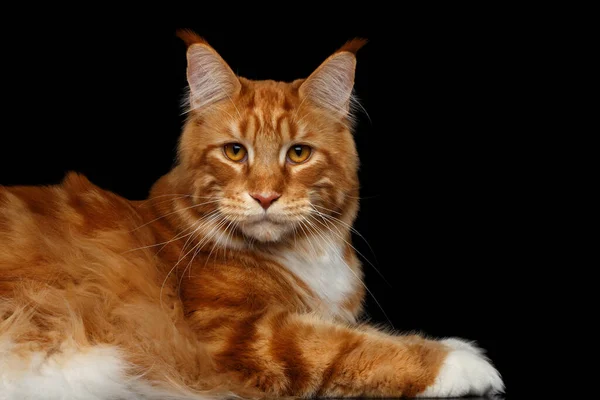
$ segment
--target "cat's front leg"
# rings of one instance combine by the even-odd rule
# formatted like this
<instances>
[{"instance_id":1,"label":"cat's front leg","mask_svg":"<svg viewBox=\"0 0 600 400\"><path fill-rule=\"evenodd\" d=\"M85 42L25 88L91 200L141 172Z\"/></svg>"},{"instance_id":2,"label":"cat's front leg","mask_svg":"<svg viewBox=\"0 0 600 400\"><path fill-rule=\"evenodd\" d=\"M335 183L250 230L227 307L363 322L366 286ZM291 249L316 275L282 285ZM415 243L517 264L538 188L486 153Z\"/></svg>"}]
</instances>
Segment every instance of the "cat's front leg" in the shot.
<instances>
[{"instance_id":1,"label":"cat's front leg","mask_svg":"<svg viewBox=\"0 0 600 400\"><path fill-rule=\"evenodd\" d=\"M449 349L440 368L433 384L429 385L423 392L419 393L416 397L456 397L470 395L498 394L504 392L504 385L500 375L483 353L483 350L468 342L458 338L452 338L439 341Z\"/></svg>"},{"instance_id":2,"label":"cat's front leg","mask_svg":"<svg viewBox=\"0 0 600 400\"><path fill-rule=\"evenodd\" d=\"M503 385L498 373L476 347L457 339L438 341L428 340L418 336L390 336L377 331L356 329L322 320L311 315L283 312L263 312L242 320L231 321L231 326L225 329L230 335L222 337L222 341L214 355L215 363L221 371L232 375L240 382L276 396L288 395L304 397L355 397L359 396L376 397L453 397L467 395L481 395L502 391Z\"/></svg>"}]
</instances>

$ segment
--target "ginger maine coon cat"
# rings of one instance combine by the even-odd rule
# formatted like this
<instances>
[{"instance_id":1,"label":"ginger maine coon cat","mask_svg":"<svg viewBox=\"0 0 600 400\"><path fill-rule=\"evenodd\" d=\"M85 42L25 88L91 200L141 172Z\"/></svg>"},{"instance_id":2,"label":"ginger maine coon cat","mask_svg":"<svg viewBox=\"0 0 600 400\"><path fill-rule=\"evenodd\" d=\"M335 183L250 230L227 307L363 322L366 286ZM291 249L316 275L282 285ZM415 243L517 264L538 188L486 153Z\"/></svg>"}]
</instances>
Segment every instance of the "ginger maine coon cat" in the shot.
<instances>
[{"instance_id":1,"label":"ginger maine coon cat","mask_svg":"<svg viewBox=\"0 0 600 400\"><path fill-rule=\"evenodd\" d=\"M393 335L357 323L365 292L360 264L350 244L350 230L358 210L357 154L351 131L350 105L357 51L365 42L352 40L326 60L309 78L290 83L248 80L237 76L206 42L191 32L179 32L188 47L189 116L180 141L177 165L154 185L146 202L129 201L95 186L79 174L70 173L60 185L45 187L0 187L0 399L193 399L234 393L251 397L292 395L301 397L412 396L446 397L497 392L504 388L499 374L476 347L460 339L431 340L415 335Z\"/></svg>"}]
</instances>

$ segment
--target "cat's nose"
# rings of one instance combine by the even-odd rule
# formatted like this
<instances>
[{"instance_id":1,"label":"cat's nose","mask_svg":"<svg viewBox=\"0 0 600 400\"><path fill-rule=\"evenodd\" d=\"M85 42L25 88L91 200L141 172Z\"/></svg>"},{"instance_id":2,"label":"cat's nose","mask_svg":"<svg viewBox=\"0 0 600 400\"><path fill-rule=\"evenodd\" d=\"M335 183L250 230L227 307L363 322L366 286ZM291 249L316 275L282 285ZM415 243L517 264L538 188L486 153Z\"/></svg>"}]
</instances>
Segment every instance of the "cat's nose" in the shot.
<instances>
[{"instance_id":1,"label":"cat's nose","mask_svg":"<svg viewBox=\"0 0 600 400\"><path fill-rule=\"evenodd\" d=\"M277 193L254 193L249 195L261 204L262 208L266 210L277 200L281 197L281 194Z\"/></svg>"}]
</instances>

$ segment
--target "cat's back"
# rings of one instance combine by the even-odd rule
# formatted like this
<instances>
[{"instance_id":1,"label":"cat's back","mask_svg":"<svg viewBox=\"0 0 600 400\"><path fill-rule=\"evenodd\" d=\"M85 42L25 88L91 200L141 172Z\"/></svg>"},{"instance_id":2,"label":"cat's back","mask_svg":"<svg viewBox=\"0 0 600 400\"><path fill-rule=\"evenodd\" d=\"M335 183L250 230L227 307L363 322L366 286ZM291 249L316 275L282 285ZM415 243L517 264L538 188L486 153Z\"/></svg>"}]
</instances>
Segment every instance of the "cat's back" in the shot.
<instances>
[{"instance_id":1,"label":"cat's back","mask_svg":"<svg viewBox=\"0 0 600 400\"><path fill-rule=\"evenodd\" d=\"M96 259L117 258L129 249L139 247L152 239L150 231L138 227L145 225L143 219L128 200L94 185L82 175L70 172L60 185L38 187L30 186L0 187L0 296L7 296L17 283L24 280L45 283L54 282L67 275L73 277L84 273Z\"/></svg>"},{"instance_id":2,"label":"cat's back","mask_svg":"<svg viewBox=\"0 0 600 400\"><path fill-rule=\"evenodd\" d=\"M113 193L97 187L81 174L69 173L60 185L48 186L20 186L8 187L0 186L0 239L3 245L0 252L4 249L13 252L21 249L31 252L39 247L28 247L34 243L52 252L56 239L64 238L76 245L78 238L87 238L108 239L102 235L106 233L130 232L133 239L145 230L137 230L144 222L142 217L129 201Z\"/></svg>"}]
</instances>

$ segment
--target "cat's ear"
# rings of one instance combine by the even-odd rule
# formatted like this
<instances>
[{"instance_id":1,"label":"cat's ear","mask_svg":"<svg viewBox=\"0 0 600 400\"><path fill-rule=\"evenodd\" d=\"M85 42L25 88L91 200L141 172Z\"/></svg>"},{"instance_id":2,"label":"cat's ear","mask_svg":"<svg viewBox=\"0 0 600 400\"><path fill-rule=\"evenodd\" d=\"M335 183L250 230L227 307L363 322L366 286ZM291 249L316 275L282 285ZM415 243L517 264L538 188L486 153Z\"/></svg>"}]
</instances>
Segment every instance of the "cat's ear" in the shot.
<instances>
[{"instance_id":1,"label":"cat's ear","mask_svg":"<svg viewBox=\"0 0 600 400\"><path fill-rule=\"evenodd\" d=\"M188 30L179 30L176 35L183 40L187 46L187 78L190 92L189 105L191 110L199 109L228 98L232 98L241 89L241 83L228 65L214 49L202 38L193 32Z\"/></svg>"},{"instance_id":2,"label":"cat's ear","mask_svg":"<svg viewBox=\"0 0 600 400\"><path fill-rule=\"evenodd\" d=\"M309 101L315 105L325 109L341 117L347 117L350 111L352 92L354 84L357 51L367 43L366 39L354 39L347 43L324 62L305 81L301 86L299 90L300 97Z\"/></svg>"}]
</instances>

